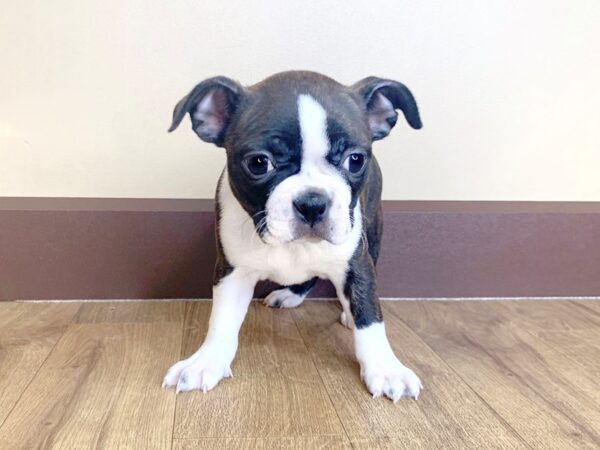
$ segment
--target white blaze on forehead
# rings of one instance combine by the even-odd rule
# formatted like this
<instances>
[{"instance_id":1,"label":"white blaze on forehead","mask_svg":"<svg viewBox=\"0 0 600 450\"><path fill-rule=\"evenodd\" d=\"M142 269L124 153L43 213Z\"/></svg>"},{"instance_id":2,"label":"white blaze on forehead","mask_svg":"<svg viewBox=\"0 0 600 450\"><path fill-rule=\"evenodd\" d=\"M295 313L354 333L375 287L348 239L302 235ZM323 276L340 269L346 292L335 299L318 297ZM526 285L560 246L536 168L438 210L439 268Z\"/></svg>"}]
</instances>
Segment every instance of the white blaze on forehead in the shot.
<instances>
[{"instance_id":1,"label":"white blaze on forehead","mask_svg":"<svg viewBox=\"0 0 600 450\"><path fill-rule=\"evenodd\" d=\"M329 150L329 140L327 134L327 115L325 110L311 95L300 95L298 98L298 115L302 142L303 162L306 161L316 162L325 158Z\"/></svg>"}]
</instances>

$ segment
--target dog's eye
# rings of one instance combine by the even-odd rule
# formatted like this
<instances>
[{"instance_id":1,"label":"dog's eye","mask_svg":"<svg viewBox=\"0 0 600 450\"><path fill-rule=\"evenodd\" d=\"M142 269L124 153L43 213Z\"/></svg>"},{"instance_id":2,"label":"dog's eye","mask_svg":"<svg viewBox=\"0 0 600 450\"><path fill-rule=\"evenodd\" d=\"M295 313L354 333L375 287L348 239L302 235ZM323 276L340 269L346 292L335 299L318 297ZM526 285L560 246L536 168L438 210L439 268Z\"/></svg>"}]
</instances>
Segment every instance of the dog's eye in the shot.
<instances>
[{"instance_id":1,"label":"dog's eye","mask_svg":"<svg viewBox=\"0 0 600 450\"><path fill-rule=\"evenodd\" d=\"M262 154L256 154L246 158L244 162L248 172L255 178L259 178L265 175L274 169L274 167L268 155Z\"/></svg>"},{"instance_id":2,"label":"dog's eye","mask_svg":"<svg viewBox=\"0 0 600 450\"><path fill-rule=\"evenodd\" d=\"M345 169L352 174L359 174L362 170L365 164L366 160L364 153L355 152L348 155L344 161L342 165L344 169Z\"/></svg>"}]
</instances>

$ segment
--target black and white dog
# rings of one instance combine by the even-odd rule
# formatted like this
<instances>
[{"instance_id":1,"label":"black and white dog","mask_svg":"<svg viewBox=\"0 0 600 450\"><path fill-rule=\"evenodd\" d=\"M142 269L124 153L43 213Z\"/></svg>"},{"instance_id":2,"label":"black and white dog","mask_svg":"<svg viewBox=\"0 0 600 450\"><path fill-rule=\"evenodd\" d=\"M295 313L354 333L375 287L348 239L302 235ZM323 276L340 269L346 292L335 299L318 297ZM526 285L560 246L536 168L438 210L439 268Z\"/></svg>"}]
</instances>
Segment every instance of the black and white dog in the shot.
<instances>
[{"instance_id":1,"label":"black and white dog","mask_svg":"<svg viewBox=\"0 0 600 450\"><path fill-rule=\"evenodd\" d=\"M193 130L201 139L226 149L227 163L219 181L216 194L217 240L218 256L215 268L212 311L207 336L197 352L171 367L164 378L163 386L176 386L177 392L198 389L209 391L223 378L231 376L230 366L236 354L239 332L258 280L268 279L286 286L271 293L264 301L268 306L293 307L300 305L318 278L329 279L334 285L343 308L340 322L353 329L356 355L364 382L374 397L384 395L396 402L403 396L417 397L422 387L419 378L396 357L387 339L376 289L375 265L378 257L382 232L381 189L381 171L371 149L372 142L386 137L396 123L398 108L414 130L422 127L416 102L407 87L396 81L370 77L348 87L317 73L292 71L277 74L251 87L244 87L229 78L217 77L203 81L176 105L170 130L175 130L186 114L190 114Z\"/></svg>"}]
</instances>

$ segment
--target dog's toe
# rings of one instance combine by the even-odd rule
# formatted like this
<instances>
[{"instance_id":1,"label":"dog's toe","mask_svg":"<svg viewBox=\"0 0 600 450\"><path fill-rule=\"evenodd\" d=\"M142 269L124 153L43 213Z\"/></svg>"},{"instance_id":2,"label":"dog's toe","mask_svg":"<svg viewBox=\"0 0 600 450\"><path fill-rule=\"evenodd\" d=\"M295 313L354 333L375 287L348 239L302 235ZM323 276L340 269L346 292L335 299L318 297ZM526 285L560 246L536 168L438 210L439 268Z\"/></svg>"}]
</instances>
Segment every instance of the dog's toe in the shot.
<instances>
[{"instance_id":1,"label":"dog's toe","mask_svg":"<svg viewBox=\"0 0 600 450\"><path fill-rule=\"evenodd\" d=\"M176 387L176 393L194 390L201 390L205 393L214 388L223 376L224 375L215 372L209 368L203 368L191 366L184 370L181 374Z\"/></svg>"},{"instance_id":2,"label":"dog's toe","mask_svg":"<svg viewBox=\"0 0 600 450\"><path fill-rule=\"evenodd\" d=\"M416 374L409 368L405 367L403 373L401 380L405 387L403 394L405 396L417 399L423 386L420 380Z\"/></svg>"},{"instance_id":3,"label":"dog's toe","mask_svg":"<svg viewBox=\"0 0 600 450\"><path fill-rule=\"evenodd\" d=\"M178 362L169 368L163 380L162 387L171 387L176 386L180 378L182 372L190 363L190 359L186 359Z\"/></svg>"},{"instance_id":4,"label":"dog's toe","mask_svg":"<svg viewBox=\"0 0 600 450\"><path fill-rule=\"evenodd\" d=\"M402 397L409 397L417 399L422 388L422 384L416 374L410 369L404 366L387 369L383 369L372 371L368 371L362 375L367 388L374 398L379 397L384 395L395 403Z\"/></svg>"},{"instance_id":5,"label":"dog's toe","mask_svg":"<svg viewBox=\"0 0 600 450\"><path fill-rule=\"evenodd\" d=\"M268 306L278 308L293 308L299 306L303 301L305 297L294 293L287 288L282 288L284 289L279 289L272 292L264 299L263 303Z\"/></svg>"},{"instance_id":6,"label":"dog's toe","mask_svg":"<svg viewBox=\"0 0 600 450\"><path fill-rule=\"evenodd\" d=\"M348 314L344 311L342 311L340 315L340 323L345 327L350 329L353 327L353 323L351 319L348 318Z\"/></svg>"},{"instance_id":7,"label":"dog's toe","mask_svg":"<svg viewBox=\"0 0 600 450\"><path fill-rule=\"evenodd\" d=\"M197 390L201 390L205 392L214 388L219 382L223 378L232 376L231 369L227 366L217 360L212 361L201 358L192 357L177 363L169 369L163 381L163 387L176 387L176 393Z\"/></svg>"}]
</instances>

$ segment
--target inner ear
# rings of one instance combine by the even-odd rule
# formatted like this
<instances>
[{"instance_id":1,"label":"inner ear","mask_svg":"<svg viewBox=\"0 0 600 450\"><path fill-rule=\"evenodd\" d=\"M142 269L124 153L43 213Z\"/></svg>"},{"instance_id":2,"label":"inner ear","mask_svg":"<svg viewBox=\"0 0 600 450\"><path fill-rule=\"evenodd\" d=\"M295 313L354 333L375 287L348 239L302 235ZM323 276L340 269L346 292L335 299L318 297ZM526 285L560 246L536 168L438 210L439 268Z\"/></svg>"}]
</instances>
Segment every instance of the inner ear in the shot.
<instances>
[{"instance_id":1,"label":"inner ear","mask_svg":"<svg viewBox=\"0 0 600 450\"><path fill-rule=\"evenodd\" d=\"M205 96L190 113L192 122L192 128L200 138L208 142L217 142L219 137L226 127L230 120L233 111L231 106L226 97L226 95L222 89L215 88L207 93Z\"/></svg>"},{"instance_id":2,"label":"inner ear","mask_svg":"<svg viewBox=\"0 0 600 450\"><path fill-rule=\"evenodd\" d=\"M225 77L215 77L199 84L185 97L176 105L173 114L173 121L169 131L176 130L186 113L190 115L193 131L203 140L222 147L226 131L237 108L243 89L239 84Z\"/></svg>"},{"instance_id":3,"label":"inner ear","mask_svg":"<svg viewBox=\"0 0 600 450\"><path fill-rule=\"evenodd\" d=\"M396 123L398 116L391 101L386 98L383 94L376 92L367 106L368 116L368 124L374 141L387 136Z\"/></svg>"},{"instance_id":4,"label":"inner ear","mask_svg":"<svg viewBox=\"0 0 600 450\"><path fill-rule=\"evenodd\" d=\"M417 105L413 96L409 89L404 85L396 81L383 79L374 77L370 77L357 82L352 88L364 103L366 111L368 124L373 140L378 140L387 136L396 123L398 115L395 110L401 110L410 126L415 129L420 129L422 125Z\"/></svg>"}]
</instances>

